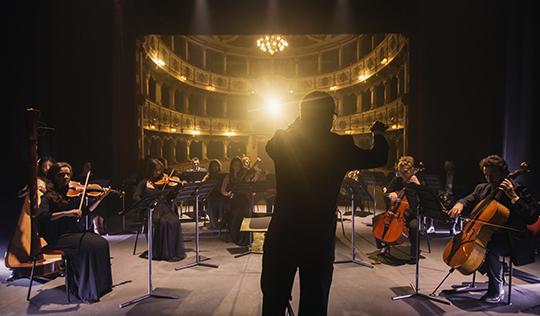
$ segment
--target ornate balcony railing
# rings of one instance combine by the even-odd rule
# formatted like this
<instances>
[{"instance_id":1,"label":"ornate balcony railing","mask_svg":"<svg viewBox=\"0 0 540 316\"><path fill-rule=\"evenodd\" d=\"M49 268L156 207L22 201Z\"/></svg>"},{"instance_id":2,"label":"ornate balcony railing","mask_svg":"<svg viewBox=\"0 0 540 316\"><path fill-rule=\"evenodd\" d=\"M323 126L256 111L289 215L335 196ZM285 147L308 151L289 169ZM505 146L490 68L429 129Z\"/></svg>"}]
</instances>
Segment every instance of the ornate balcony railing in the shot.
<instances>
[{"instance_id":1,"label":"ornate balcony railing","mask_svg":"<svg viewBox=\"0 0 540 316\"><path fill-rule=\"evenodd\" d=\"M399 34L388 34L379 45L364 57L352 65L336 71L320 75L287 79L288 89L300 94L315 90L335 91L361 83L391 63L407 44L407 38ZM183 60L167 47L163 41L156 35L149 35L143 44L143 48L154 63L172 76L185 83L200 88L223 93L242 94L250 94L255 92L257 84L253 78L227 76L214 73L196 67Z\"/></svg>"},{"instance_id":2,"label":"ornate balcony railing","mask_svg":"<svg viewBox=\"0 0 540 316\"><path fill-rule=\"evenodd\" d=\"M158 105L146 99L143 109L143 129L175 134L196 135L237 136L256 134L265 134L273 132L256 125L252 121L246 120L238 120L223 118L217 118L195 115L181 113ZM390 126L390 130L395 130L402 129L405 124L405 107L401 97L392 102L382 106L365 112L342 116L337 117L333 125L333 131L339 134L356 134L369 133L369 127L375 120L379 120Z\"/></svg>"},{"instance_id":3,"label":"ornate balcony railing","mask_svg":"<svg viewBox=\"0 0 540 316\"><path fill-rule=\"evenodd\" d=\"M146 99L143 109L143 128L147 130L177 134L200 135L232 136L249 135L252 131L252 123L246 120L238 120L223 118L217 118L193 115L181 113L158 105Z\"/></svg>"},{"instance_id":4,"label":"ornate balcony railing","mask_svg":"<svg viewBox=\"0 0 540 316\"><path fill-rule=\"evenodd\" d=\"M333 131L339 134L357 134L368 133L370 132L369 127L376 119L388 125L390 130L394 130L403 129L405 122L405 106L402 99L398 98L390 103L365 112L352 114L353 115L339 116L334 122L333 127Z\"/></svg>"}]
</instances>

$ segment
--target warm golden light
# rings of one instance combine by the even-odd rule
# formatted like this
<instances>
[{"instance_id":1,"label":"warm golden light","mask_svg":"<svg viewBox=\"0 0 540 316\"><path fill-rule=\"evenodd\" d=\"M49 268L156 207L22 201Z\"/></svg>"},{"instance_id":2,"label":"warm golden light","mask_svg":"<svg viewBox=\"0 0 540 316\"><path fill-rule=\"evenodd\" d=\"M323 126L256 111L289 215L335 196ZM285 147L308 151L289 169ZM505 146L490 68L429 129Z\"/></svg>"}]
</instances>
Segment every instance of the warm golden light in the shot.
<instances>
[{"instance_id":1,"label":"warm golden light","mask_svg":"<svg viewBox=\"0 0 540 316\"><path fill-rule=\"evenodd\" d=\"M182 81L186 81L188 79L184 76L180 76L180 80Z\"/></svg>"},{"instance_id":2,"label":"warm golden light","mask_svg":"<svg viewBox=\"0 0 540 316\"><path fill-rule=\"evenodd\" d=\"M388 63L388 59L387 58L383 58L381 61L381 65L382 63L383 65Z\"/></svg>"},{"instance_id":3,"label":"warm golden light","mask_svg":"<svg viewBox=\"0 0 540 316\"><path fill-rule=\"evenodd\" d=\"M359 76L358 79L360 81L365 81L367 78L367 76L363 74Z\"/></svg>"},{"instance_id":4,"label":"warm golden light","mask_svg":"<svg viewBox=\"0 0 540 316\"><path fill-rule=\"evenodd\" d=\"M225 136L229 137L237 135L234 133L236 132L231 131L227 131L226 133L225 131Z\"/></svg>"},{"instance_id":5,"label":"warm golden light","mask_svg":"<svg viewBox=\"0 0 540 316\"><path fill-rule=\"evenodd\" d=\"M257 40L257 45L261 51L266 52L272 55L276 54L275 53L283 51L288 45L288 42L282 36L278 35L267 35L262 37Z\"/></svg>"},{"instance_id":6,"label":"warm golden light","mask_svg":"<svg viewBox=\"0 0 540 316\"><path fill-rule=\"evenodd\" d=\"M215 91L217 89L213 86L208 86L207 89L211 91Z\"/></svg>"},{"instance_id":7,"label":"warm golden light","mask_svg":"<svg viewBox=\"0 0 540 316\"><path fill-rule=\"evenodd\" d=\"M337 90L338 87L337 86L333 86L329 88L331 89L329 90L333 91Z\"/></svg>"},{"instance_id":8,"label":"warm golden light","mask_svg":"<svg viewBox=\"0 0 540 316\"><path fill-rule=\"evenodd\" d=\"M156 129L156 126L154 125L150 125L150 129Z\"/></svg>"},{"instance_id":9,"label":"warm golden light","mask_svg":"<svg viewBox=\"0 0 540 316\"><path fill-rule=\"evenodd\" d=\"M174 133L177 131L176 128L170 128L170 131Z\"/></svg>"},{"instance_id":10,"label":"warm golden light","mask_svg":"<svg viewBox=\"0 0 540 316\"><path fill-rule=\"evenodd\" d=\"M269 97L266 102L267 104L267 110L273 115L279 115L281 112L281 104L280 100L276 97L272 97Z\"/></svg>"},{"instance_id":11,"label":"warm golden light","mask_svg":"<svg viewBox=\"0 0 540 316\"><path fill-rule=\"evenodd\" d=\"M156 56L153 60L156 64L157 65L161 67L162 67L166 64L165 63L161 58L157 57Z\"/></svg>"},{"instance_id":12,"label":"warm golden light","mask_svg":"<svg viewBox=\"0 0 540 316\"><path fill-rule=\"evenodd\" d=\"M202 133L198 130L194 130L190 133L195 136L195 135L199 135Z\"/></svg>"}]
</instances>

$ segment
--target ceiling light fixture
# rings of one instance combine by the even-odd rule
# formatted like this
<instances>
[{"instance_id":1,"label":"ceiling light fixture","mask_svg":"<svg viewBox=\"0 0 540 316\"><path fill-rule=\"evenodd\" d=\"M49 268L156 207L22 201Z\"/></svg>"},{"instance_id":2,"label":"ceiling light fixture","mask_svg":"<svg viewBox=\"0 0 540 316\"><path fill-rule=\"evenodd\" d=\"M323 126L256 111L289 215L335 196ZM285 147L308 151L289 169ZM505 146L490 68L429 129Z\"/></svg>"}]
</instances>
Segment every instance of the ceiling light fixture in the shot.
<instances>
[{"instance_id":1,"label":"ceiling light fixture","mask_svg":"<svg viewBox=\"0 0 540 316\"><path fill-rule=\"evenodd\" d=\"M280 35L263 35L265 36L261 37L257 40L257 45L261 51L266 52L272 55L276 54L275 53L283 51L288 45L288 42Z\"/></svg>"}]
</instances>

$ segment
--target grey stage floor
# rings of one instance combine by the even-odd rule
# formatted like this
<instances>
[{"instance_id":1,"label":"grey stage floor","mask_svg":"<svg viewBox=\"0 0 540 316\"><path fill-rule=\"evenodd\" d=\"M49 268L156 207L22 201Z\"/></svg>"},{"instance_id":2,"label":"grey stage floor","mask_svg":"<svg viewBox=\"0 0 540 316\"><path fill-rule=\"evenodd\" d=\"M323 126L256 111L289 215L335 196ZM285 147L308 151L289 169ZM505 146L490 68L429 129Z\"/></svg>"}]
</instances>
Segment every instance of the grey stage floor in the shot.
<instances>
[{"instance_id":1,"label":"grey stage floor","mask_svg":"<svg viewBox=\"0 0 540 316\"><path fill-rule=\"evenodd\" d=\"M178 300L154 299L146 300L123 309L119 309L119 304L145 294L147 286L147 261L131 254L135 235L106 236L111 245L112 265L114 289L97 303L89 305L75 302L71 304L66 304L62 277L43 284L35 283L31 303L25 300L28 283L27 279L5 282L10 273L2 265L0 292L0 315L40 314L63 315L77 313L81 315L244 315L261 315L261 293L259 287L261 264L261 255L250 255L234 259L235 245L221 240L215 235L205 234L201 240L202 255L211 257L211 262L219 265L218 269L197 267L176 272L173 268L194 261L194 242L187 243L188 258L178 263L153 262L153 285L158 291L179 295ZM449 299L453 305L445 305L418 298L396 301L391 300L392 296L409 292L415 276L415 266L406 264L376 264L373 269L351 264L336 264L330 298L329 315L413 315L512 314L519 313L540 315L540 280L536 276L540 276L540 257L536 263L518 268L518 274L514 277L513 304L508 306L502 304L493 306L481 303L477 299L482 293L462 294ZM431 239L432 253L427 253L426 240L422 238L422 248L425 259L421 260L420 291L428 294L444 276L448 269L441 259L441 252L448 238L438 236ZM364 223L370 221L370 217L363 218L357 217L357 247L360 258L371 262L376 248L370 230ZM337 233L336 260L345 259L349 256L351 221L345 221L345 236L339 227ZM470 279L456 272L443 285L443 289ZM293 307L298 308L298 279L293 290ZM183 223L184 231L188 234L194 230L194 223ZM409 249L405 245L393 251L398 256ZM146 248L143 242L138 253ZM485 277L479 276L479 281L486 281Z\"/></svg>"}]
</instances>

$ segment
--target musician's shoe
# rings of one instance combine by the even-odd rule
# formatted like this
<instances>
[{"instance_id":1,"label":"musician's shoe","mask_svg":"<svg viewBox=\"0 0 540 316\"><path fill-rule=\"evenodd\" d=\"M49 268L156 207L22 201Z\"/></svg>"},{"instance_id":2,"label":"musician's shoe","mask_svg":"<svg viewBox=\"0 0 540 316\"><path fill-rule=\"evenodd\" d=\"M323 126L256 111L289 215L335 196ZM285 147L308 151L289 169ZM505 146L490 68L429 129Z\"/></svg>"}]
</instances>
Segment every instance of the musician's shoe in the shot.
<instances>
[{"instance_id":1,"label":"musician's shoe","mask_svg":"<svg viewBox=\"0 0 540 316\"><path fill-rule=\"evenodd\" d=\"M504 293L505 294L503 289L502 289L497 293L486 293L483 297L482 295L481 300L487 303L492 304L497 304L501 302L504 297Z\"/></svg>"}]
</instances>

